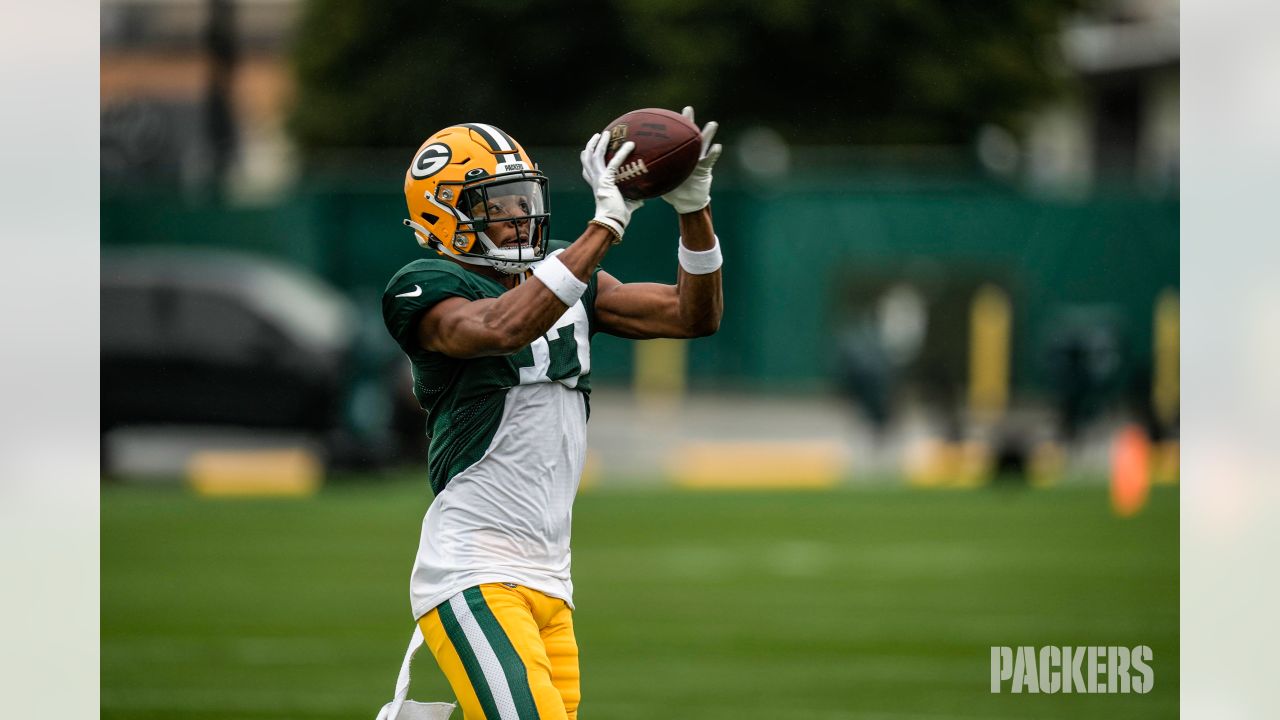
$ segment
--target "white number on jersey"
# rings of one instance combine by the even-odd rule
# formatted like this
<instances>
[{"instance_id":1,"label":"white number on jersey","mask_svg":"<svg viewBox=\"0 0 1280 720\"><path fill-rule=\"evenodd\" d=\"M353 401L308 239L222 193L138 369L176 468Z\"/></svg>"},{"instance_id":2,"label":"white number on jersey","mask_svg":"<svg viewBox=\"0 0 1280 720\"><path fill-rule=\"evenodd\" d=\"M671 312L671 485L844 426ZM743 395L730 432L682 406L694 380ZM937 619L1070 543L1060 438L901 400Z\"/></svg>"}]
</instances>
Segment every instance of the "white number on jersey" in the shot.
<instances>
[{"instance_id":1,"label":"white number on jersey","mask_svg":"<svg viewBox=\"0 0 1280 720\"><path fill-rule=\"evenodd\" d=\"M580 376L590 372L590 351L588 318L583 304L580 299L562 315L546 334L533 341L530 346L533 358L533 365L519 368L521 385L553 381L558 381L570 388L576 388Z\"/></svg>"}]
</instances>

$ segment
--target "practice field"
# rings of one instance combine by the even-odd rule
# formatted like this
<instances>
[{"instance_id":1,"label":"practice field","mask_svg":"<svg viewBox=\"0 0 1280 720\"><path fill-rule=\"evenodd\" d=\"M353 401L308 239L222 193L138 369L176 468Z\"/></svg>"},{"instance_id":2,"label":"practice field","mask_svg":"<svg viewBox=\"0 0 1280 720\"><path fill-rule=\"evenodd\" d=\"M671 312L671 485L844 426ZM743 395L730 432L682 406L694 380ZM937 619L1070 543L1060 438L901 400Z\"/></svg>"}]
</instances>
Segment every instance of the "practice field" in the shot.
<instances>
[{"instance_id":1,"label":"practice field","mask_svg":"<svg viewBox=\"0 0 1280 720\"><path fill-rule=\"evenodd\" d=\"M797 492L692 492L663 488L611 489L606 485L582 494L575 510L576 625L583 656L583 720L923 718L1176 718L1178 693L1178 501L1176 488L1160 488L1142 515L1122 521L1109 514L1105 489L925 491L896 488ZM104 720L372 718L389 698L411 628L406 582L429 492L424 479L333 484L314 498L286 500L201 500L182 490L110 486L102 492L101 694ZM1147 695L1018 695L989 693L991 645L1149 645L1154 651L1155 690ZM425 650L416 664L413 697L423 700L453 699Z\"/></svg>"}]
</instances>

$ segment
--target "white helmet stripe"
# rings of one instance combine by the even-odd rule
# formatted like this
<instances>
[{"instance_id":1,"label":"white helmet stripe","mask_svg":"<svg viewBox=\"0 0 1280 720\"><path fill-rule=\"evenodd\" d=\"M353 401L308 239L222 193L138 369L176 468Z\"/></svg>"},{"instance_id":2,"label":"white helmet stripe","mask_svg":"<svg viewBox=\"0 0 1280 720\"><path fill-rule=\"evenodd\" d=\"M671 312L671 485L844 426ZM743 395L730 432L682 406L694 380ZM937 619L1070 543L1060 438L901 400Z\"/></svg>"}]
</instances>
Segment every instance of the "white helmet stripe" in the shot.
<instances>
[{"instance_id":1,"label":"white helmet stripe","mask_svg":"<svg viewBox=\"0 0 1280 720\"><path fill-rule=\"evenodd\" d=\"M475 128L488 134L492 139L495 144L495 149L502 150L514 150L514 146L506 134L502 131L493 126L482 123L473 123Z\"/></svg>"},{"instance_id":2,"label":"white helmet stripe","mask_svg":"<svg viewBox=\"0 0 1280 720\"><path fill-rule=\"evenodd\" d=\"M492 148L500 153L498 159L499 163L513 163L519 161L519 157L515 152L514 142L501 130L491 125L480 123L467 123L462 126L476 131L482 135Z\"/></svg>"}]
</instances>

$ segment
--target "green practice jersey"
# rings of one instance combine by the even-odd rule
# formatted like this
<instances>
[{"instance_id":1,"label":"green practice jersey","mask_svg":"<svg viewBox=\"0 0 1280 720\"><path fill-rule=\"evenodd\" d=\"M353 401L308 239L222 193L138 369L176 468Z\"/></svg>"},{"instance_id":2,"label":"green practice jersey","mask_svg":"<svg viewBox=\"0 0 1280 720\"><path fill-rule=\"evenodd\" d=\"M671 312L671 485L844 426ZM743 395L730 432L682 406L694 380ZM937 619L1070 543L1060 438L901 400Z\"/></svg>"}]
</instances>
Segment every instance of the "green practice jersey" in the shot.
<instances>
[{"instance_id":1,"label":"green practice jersey","mask_svg":"<svg viewBox=\"0 0 1280 720\"><path fill-rule=\"evenodd\" d=\"M560 318L547 333L512 355L459 359L420 348L416 327L423 312L444 299L457 296L470 300L500 297L508 288L441 256L418 259L402 267L389 282L381 299L384 324L411 361L414 394L427 415L427 433L429 437L428 474L433 493L441 493L451 478L480 459L497 431L508 390L514 386L556 381L590 396L590 338L594 331L598 269L593 272L583 297ZM564 248L568 243L552 243L553 250ZM553 434L559 430L550 426L544 430Z\"/></svg>"}]
</instances>

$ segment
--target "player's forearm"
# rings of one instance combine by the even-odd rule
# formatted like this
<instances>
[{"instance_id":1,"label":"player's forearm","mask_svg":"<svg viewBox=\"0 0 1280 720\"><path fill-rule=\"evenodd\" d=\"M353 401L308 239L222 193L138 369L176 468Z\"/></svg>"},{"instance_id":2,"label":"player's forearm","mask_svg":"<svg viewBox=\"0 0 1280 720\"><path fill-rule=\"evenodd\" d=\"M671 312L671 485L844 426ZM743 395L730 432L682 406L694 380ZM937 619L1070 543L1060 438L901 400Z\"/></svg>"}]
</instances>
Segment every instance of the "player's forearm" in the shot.
<instances>
[{"instance_id":1,"label":"player's forearm","mask_svg":"<svg viewBox=\"0 0 1280 720\"><path fill-rule=\"evenodd\" d=\"M613 243L615 237L606 227L590 222L586 229L578 239L557 256L576 277L584 282L588 282L591 275L598 266Z\"/></svg>"},{"instance_id":2,"label":"player's forearm","mask_svg":"<svg viewBox=\"0 0 1280 720\"><path fill-rule=\"evenodd\" d=\"M548 331L563 314L568 306L536 276L525 283L503 294L484 312L484 325L491 334L498 339L498 350L505 354L517 351ZM591 224L578 240L555 257L580 281L586 283L612 243L612 234L605 228Z\"/></svg>"},{"instance_id":3,"label":"player's forearm","mask_svg":"<svg viewBox=\"0 0 1280 720\"><path fill-rule=\"evenodd\" d=\"M678 272L677 290L678 302L678 314L680 322L693 337L711 335L718 330L723 310L722 275L720 270L705 274L692 274L681 268ZM699 211L680 215L681 244L689 250L703 251L712 249L716 243L709 206Z\"/></svg>"},{"instance_id":4,"label":"player's forearm","mask_svg":"<svg viewBox=\"0 0 1280 720\"><path fill-rule=\"evenodd\" d=\"M713 334L718 330L723 312L723 300L720 270L704 275L692 275L680 269L677 287L678 303L677 312L680 324L691 337L699 337Z\"/></svg>"},{"instance_id":5,"label":"player's forearm","mask_svg":"<svg viewBox=\"0 0 1280 720\"><path fill-rule=\"evenodd\" d=\"M681 233L681 243L690 250L699 251L710 250L716 243L710 206L692 213L678 215Z\"/></svg>"}]
</instances>

